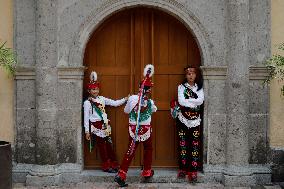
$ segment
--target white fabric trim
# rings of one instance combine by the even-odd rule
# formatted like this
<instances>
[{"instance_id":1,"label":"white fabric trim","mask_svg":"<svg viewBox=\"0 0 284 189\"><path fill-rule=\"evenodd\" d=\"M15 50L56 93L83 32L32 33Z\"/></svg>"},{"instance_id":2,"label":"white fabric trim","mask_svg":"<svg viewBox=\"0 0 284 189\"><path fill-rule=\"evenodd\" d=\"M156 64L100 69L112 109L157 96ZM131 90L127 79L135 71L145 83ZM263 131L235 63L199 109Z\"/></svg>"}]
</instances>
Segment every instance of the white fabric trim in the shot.
<instances>
[{"instance_id":1,"label":"white fabric trim","mask_svg":"<svg viewBox=\"0 0 284 189\"><path fill-rule=\"evenodd\" d=\"M92 125L91 127L92 133L93 133L97 136L102 137L100 138L104 138L110 135L107 134L109 133L105 131L110 131L111 133L111 127L109 126L107 130L98 129L96 128Z\"/></svg>"},{"instance_id":2,"label":"white fabric trim","mask_svg":"<svg viewBox=\"0 0 284 189\"><path fill-rule=\"evenodd\" d=\"M189 120L184 117L181 112L179 112L178 117L178 118L183 124L189 128L191 128L199 126L201 122L200 116L196 119L192 120Z\"/></svg>"},{"instance_id":3,"label":"white fabric trim","mask_svg":"<svg viewBox=\"0 0 284 189\"><path fill-rule=\"evenodd\" d=\"M136 141L140 141L138 142L142 141L146 141L150 136L152 131L152 128L149 128L147 132L142 135L138 135L136 139ZM129 133L132 139L136 138L135 137L135 133L132 132L131 127L129 127Z\"/></svg>"}]
</instances>

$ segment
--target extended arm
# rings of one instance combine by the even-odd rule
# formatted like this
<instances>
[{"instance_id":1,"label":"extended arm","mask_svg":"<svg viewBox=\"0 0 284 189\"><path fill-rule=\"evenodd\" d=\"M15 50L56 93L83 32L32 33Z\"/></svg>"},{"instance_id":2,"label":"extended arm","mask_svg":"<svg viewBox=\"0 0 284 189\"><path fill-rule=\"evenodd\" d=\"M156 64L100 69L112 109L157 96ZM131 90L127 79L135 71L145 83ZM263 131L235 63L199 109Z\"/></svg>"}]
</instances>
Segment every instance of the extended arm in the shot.
<instances>
[{"instance_id":1,"label":"extended arm","mask_svg":"<svg viewBox=\"0 0 284 189\"><path fill-rule=\"evenodd\" d=\"M114 100L107 98L103 97L105 102L105 105L108 105L116 107L121 105L125 103L126 102L126 98L123 98L119 100Z\"/></svg>"}]
</instances>

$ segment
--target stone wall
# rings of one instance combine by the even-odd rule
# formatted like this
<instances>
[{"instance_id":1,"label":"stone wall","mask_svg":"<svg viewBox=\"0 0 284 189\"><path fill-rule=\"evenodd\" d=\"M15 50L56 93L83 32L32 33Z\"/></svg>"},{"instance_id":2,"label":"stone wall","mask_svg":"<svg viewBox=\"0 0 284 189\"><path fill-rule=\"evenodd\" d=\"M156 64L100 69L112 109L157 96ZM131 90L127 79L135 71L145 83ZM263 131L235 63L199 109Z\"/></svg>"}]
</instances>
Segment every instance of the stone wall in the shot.
<instances>
[{"instance_id":1,"label":"stone wall","mask_svg":"<svg viewBox=\"0 0 284 189\"><path fill-rule=\"evenodd\" d=\"M270 118L269 141L272 152L271 151L272 164L273 162L272 169L273 173L272 177L273 181L284 181L284 126L283 128L284 119L283 115L284 109L284 97L280 95L280 88L284 85L284 81L280 82L274 79L271 84L270 91L270 112L269 110ZM279 44L284 42L284 35L283 37L284 28L282 19L284 15L284 1L278 0L272 0L271 3L271 46L272 54L279 54L281 53L284 57L284 52L279 50L277 47Z\"/></svg>"},{"instance_id":2,"label":"stone wall","mask_svg":"<svg viewBox=\"0 0 284 189\"><path fill-rule=\"evenodd\" d=\"M14 118L13 114L14 106L14 83L13 78L1 65L0 70L0 118L1 122L0 127L0 140L3 141L11 142L12 145L14 145L14 135L13 128ZM6 47L13 48L13 5L12 0L8 0L6 1L0 1L0 21L1 25L0 30L0 46L6 41Z\"/></svg>"},{"instance_id":3,"label":"stone wall","mask_svg":"<svg viewBox=\"0 0 284 189\"><path fill-rule=\"evenodd\" d=\"M15 20L14 28L15 36L14 43L14 47L17 52L17 56L21 63L21 68L18 69L15 80L16 87L15 114L16 114L15 121L15 135L16 139L15 152L15 161L21 163L36 164L36 125L37 121L36 98L35 67L36 61L35 54L36 44L35 46L36 37L35 18L36 20L35 4L35 0L26 0L25 2L18 0L20 1L14 1L14 22Z\"/></svg>"},{"instance_id":4,"label":"stone wall","mask_svg":"<svg viewBox=\"0 0 284 189\"><path fill-rule=\"evenodd\" d=\"M23 61L23 65L18 71L16 78L16 119L17 139L15 157L14 179L23 180L27 174L28 182L32 183L36 179L52 179L59 182L54 175L82 171L82 153L81 122L83 63L84 49L92 32L106 19L117 11L138 6L150 6L169 13L182 22L194 35L198 42L202 58L202 68L204 72L206 100L204 114L204 172L207 176L223 182L227 185L253 185L270 182L271 169L267 166L268 160L264 154L268 152L268 141L267 137L268 121L268 88L261 85L267 71L262 67L262 61L270 56L270 0L244 0L190 0L186 1L164 0L159 1L145 0L131 0L119 1L115 0L101 1L88 0L84 1L74 0L28 0L24 1L15 0L15 45L19 56ZM68 124L68 131L64 128Z\"/></svg>"}]
</instances>

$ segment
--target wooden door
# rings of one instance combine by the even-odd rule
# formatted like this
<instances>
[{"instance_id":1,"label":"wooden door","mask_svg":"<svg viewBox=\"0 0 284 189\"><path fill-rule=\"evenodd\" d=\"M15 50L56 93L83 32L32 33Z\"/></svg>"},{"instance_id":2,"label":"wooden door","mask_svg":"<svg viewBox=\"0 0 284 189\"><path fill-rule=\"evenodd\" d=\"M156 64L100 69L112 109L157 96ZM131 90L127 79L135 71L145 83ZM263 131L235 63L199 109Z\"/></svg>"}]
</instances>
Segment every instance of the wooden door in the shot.
<instances>
[{"instance_id":1,"label":"wooden door","mask_svg":"<svg viewBox=\"0 0 284 189\"><path fill-rule=\"evenodd\" d=\"M88 68L85 73L84 84L84 97L86 97L86 86L89 81L89 74L94 69L98 74L98 79L101 84L101 95L114 99L119 99L128 95L137 93L139 83L143 77L142 73L145 65L152 63L155 67L155 73L153 79L154 85L152 96L158 108L158 112L154 114L152 123L153 129L153 167L177 167L177 154L176 133L173 120L171 119L169 111L169 103L171 99L177 97L177 86L183 79L183 68L190 64L200 65L200 54L194 38L184 25L173 17L163 12L154 9L146 8L136 8L120 12L105 21L94 33L91 37L85 50L84 65ZM128 141L128 119L127 115L123 113L123 106L117 108L109 107L106 109L111 121L113 144L120 163L127 149ZM94 168L100 166L100 159L96 148L91 154L88 149L88 145L84 139L84 160L85 168ZM140 146L137 150L136 155L131 165L135 167L143 165L143 148Z\"/></svg>"}]
</instances>

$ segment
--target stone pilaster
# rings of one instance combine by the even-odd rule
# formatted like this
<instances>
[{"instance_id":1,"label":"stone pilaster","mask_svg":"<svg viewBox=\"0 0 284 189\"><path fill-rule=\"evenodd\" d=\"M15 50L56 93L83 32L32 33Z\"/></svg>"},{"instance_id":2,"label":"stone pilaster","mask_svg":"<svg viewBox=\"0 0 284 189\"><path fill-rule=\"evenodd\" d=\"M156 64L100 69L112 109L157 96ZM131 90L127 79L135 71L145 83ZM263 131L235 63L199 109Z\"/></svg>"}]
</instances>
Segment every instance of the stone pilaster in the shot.
<instances>
[{"instance_id":1,"label":"stone pilaster","mask_svg":"<svg viewBox=\"0 0 284 189\"><path fill-rule=\"evenodd\" d=\"M35 159L35 155L36 133L36 121L35 117L36 113L35 96L35 74L34 70L35 60L35 0L27 0L24 2L20 0L14 0L13 4L14 4L13 10L14 20L14 38L13 40L14 44L14 48L17 54L17 58L20 64L21 68L17 66L17 71L15 77L15 101L14 99L15 107L14 115L15 119L14 121L15 125L15 147L14 160L19 163L26 163L31 164L36 163Z\"/></svg>"},{"instance_id":2,"label":"stone pilaster","mask_svg":"<svg viewBox=\"0 0 284 189\"><path fill-rule=\"evenodd\" d=\"M57 12L58 0L38 0L36 3L36 74L36 97L37 119L36 131L37 135L36 152L36 159L38 164L56 164L57 160L57 86L57 67L56 69L57 61Z\"/></svg>"},{"instance_id":3,"label":"stone pilaster","mask_svg":"<svg viewBox=\"0 0 284 189\"><path fill-rule=\"evenodd\" d=\"M226 83L227 97L226 95L227 103L227 135L226 158L226 163L229 170L239 169L239 167L244 167L248 165L249 153L248 137L249 113L249 98L248 94L249 88L249 68L248 45L249 11L249 0L227 0L227 32L226 36L227 48L227 57L226 57L228 69L227 70L227 79ZM233 175L235 174L224 175L224 181L226 185L234 185L241 184L241 180L243 179L247 181L253 179L245 174Z\"/></svg>"},{"instance_id":4,"label":"stone pilaster","mask_svg":"<svg viewBox=\"0 0 284 189\"><path fill-rule=\"evenodd\" d=\"M249 0L229 0L228 2L227 39L227 62L228 66L227 75L227 124L227 165L244 165L248 164L248 159L249 155L248 150L248 136L247 131L248 127L249 99L248 95L249 83L249 70L248 47L248 31L249 9Z\"/></svg>"}]
</instances>

